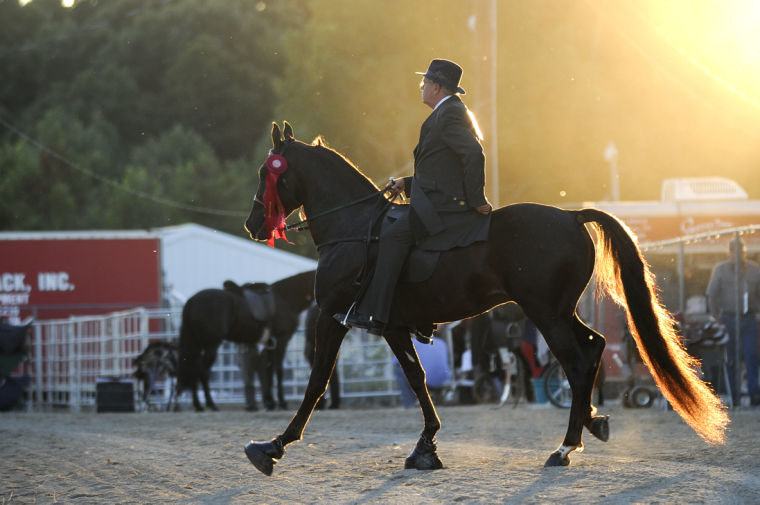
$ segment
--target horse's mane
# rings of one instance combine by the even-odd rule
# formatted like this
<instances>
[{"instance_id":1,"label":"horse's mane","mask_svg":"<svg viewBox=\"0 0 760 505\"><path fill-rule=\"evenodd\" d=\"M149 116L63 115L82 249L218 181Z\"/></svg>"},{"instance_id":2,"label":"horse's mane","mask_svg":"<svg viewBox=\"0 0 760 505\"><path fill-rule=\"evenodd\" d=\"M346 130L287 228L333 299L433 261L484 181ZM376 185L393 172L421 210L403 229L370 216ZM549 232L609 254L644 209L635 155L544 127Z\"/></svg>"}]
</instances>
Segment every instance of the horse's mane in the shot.
<instances>
[{"instance_id":1,"label":"horse's mane","mask_svg":"<svg viewBox=\"0 0 760 505\"><path fill-rule=\"evenodd\" d=\"M351 161L347 157L328 146L324 138L319 134L310 145L299 141L293 143L308 152L312 153L325 163L334 166L340 166L348 172L349 169L359 175L364 184L370 189L376 191L380 188Z\"/></svg>"}]
</instances>

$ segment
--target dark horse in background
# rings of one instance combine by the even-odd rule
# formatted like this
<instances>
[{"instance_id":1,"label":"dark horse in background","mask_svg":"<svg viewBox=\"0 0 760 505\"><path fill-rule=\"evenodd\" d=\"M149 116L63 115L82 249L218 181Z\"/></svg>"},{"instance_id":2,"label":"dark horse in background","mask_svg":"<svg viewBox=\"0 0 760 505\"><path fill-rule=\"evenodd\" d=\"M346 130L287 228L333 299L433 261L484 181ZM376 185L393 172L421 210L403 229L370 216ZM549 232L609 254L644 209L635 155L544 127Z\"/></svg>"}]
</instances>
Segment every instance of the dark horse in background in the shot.
<instances>
[{"instance_id":1,"label":"dark horse in background","mask_svg":"<svg viewBox=\"0 0 760 505\"><path fill-rule=\"evenodd\" d=\"M219 348L223 340L249 345L254 353L266 330L270 331L267 339L273 339L274 345L270 345L261 352L258 374L262 390L262 397L265 408L271 410L276 407L272 392L272 376L276 374L278 400L281 406L285 405L283 386L283 362L288 343L298 327L300 314L310 305L314 298L314 271L308 271L271 283L249 283L239 286L231 281L225 281L223 289L205 289L192 296L184 305L179 341L179 361L177 379L177 397L185 388L192 391L195 411L202 411L196 388L199 381L204 391L206 406L213 410L217 410L209 392L209 376ZM270 295L273 310L260 316L256 315L247 299L263 300ZM254 297L246 296L246 291L254 291Z\"/></svg>"},{"instance_id":2,"label":"dark horse in background","mask_svg":"<svg viewBox=\"0 0 760 505\"><path fill-rule=\"evenodd\" d=\"M568 428L560 447L549 456L545 466L568 465L570 452L582 448L582 431L584 427L603 442L609 439L608 417L598 415L590 400L606 339L581 321L575 312L578 301L594 273L599 287L609 293L625 309L641 355L665 397L686 422L709 443L722 443L729 419L719 399L697 375L694 360L683 350L672 319L657 299L653 277L631 233L624 224L610 214L595 209L565 210L550 206L526 203L506 206L493 211L488 241L442 253L429 279L418 282L401 281L396 292L393 315L383 334L419 400L425 424L417 445L405 462L405 468L430 469L442 468L434 437L442 426L425 384L425 374L411 341L409 328L421 328L436 323L472 317L506 302L516 301L542 334L567 375L573 393ZM324 146L320 138L310 145L295 140L292 128L286 122L283 132L273 124L271 154L259 170L259 185L246 226L254 240L267 240L279 224L268 215L265 203L280 205L285 216L302 206L319 253L316 281L316 300L320 308L314 365L302 403L284 432L269 442L248 442L245 453L257 469L269 475L289 444L300 440L311 413L326 389L340 347L347 330L331 317L336 313L345 313L357 295L356 279L364 264L369 218L386 201L383 193L342 155ZM596 250L588 226L594 229L598 238Z\"/></svg>"}]
</instances>

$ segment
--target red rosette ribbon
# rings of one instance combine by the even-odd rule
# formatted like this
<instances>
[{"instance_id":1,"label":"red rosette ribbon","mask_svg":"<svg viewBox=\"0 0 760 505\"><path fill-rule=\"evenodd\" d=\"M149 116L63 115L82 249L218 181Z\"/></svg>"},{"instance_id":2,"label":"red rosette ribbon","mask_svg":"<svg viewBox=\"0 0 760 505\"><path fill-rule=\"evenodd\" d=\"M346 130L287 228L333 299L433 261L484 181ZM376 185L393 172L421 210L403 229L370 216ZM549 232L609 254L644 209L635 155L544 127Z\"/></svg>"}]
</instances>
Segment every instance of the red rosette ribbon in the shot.
<instances>
[{"instance_id":1,"label":"red rosette ribbon","mask_svg":"<svg viewBox=\"0 0 760 505\"><path fill-rule=\"evenodd\" d=\"M277 185L279 178L287 169L287 161L283 156L276 154L271 154L267 159L265 163L267 167L266 185L263 200L265 207L265 224L266 228L269 232L269 238L267 242L270 247L274 247L274 239L282 239L289 243L285 234L285 210L279 195Z\"/></svg>"}]
</instances>

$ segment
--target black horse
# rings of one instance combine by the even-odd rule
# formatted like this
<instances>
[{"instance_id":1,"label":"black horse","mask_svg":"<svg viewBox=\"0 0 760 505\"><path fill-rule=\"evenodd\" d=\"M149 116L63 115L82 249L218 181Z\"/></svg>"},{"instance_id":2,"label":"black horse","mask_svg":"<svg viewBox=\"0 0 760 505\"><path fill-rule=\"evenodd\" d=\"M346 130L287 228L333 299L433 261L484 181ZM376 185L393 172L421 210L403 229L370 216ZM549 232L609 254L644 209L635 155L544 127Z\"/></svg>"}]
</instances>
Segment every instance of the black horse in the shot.
<instances>
[{"instance_id":1,"label":"black horse","mask_svg":"<svg viewBox=\"0 0 760 505\"><path fill-rule=\"evenodd\" d=\"M592 277L626 310L640 353L666 398L687 423L709 443L722 443L729 419L720 401L694 371L694 360L683 350L670 316L658 300L653 277L629 229L612 215L592 208L573 211L538 204L525 203L507 206L493 211L488 241L442 253L430 278L417 282L401 281L396 292L394 311L384 335L418 398L424 418L424 428L415 448L406 461L405 468L429 469L442 468L434 438L441 424L425 385L425 375L410 339L409 329L470 317L509 301L516 301L544 336L551 351L561 363L573 391L567 431L561 446L545 461L547 466L568 465L568 453L581 448L583 426L603 442L609 438L608 417L598 415L591 403L592 391L606 339L581 321L576 313L577 302ZM244 448L249 460L268 476L288 445L299 439L318 400L324 393L346 330L331 315L346 312L358 293L356 279L364 264L369 218L385 200L384 193L340 154L324 146L320 137L311 145L295 140L291 126L285 122L284 130L273 124L271 155L259 170L259 185L246 226L253 239L266 240L276 231L282 234L282 226L269 210L285 216L302 206L308 219L310 232L319 252L315 291L321 313L318 323L316 358L302 404L283 433L269 442L249 442ZM596 252L588 226L594 229L598 238Z\"/></svg>"},{"instance_id":2,"label":"black horse","mask_svg":"<svg viewBox=\"0 0 760 505\"><path fill-rule=\"evenodd\" d=\"M269 343L260 354L258 372L265 409L272 410L276 407L271 388L273 375L277 376L277 396L281 407L285 405L282 364L289 341L298 326L300 314L310 305L314 298L314 271L308 271L278 281L272 284L260 283L248 283L240 286L230 281L224 282L224 289L205 289L192 296L184 305L179 341L179 359L177 386L177 397L185 388L192 391L195 410L202 411L196 388L198 382L202 384L207 408L218 410L210 395L208 380L220 344L225 340L248 345L252 352L258 352L257 345L266 334ZM258 313L258 309L250 305L265 302L272 306ZM252 296L246 296L246 291L256 293Z\"/></svg>"}]
</instances>

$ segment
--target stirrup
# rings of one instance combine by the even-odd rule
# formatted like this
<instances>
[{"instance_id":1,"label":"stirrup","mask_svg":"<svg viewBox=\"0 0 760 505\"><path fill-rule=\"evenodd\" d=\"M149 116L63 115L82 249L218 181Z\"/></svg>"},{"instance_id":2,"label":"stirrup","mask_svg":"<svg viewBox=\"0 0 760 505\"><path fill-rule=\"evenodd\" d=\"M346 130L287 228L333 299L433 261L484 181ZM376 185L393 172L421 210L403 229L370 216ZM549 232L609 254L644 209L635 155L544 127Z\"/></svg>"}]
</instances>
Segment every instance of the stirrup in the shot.
<instances>
[{"instance_id":1,"label":"stirrup","mask_svg":"<svg viewBox=\"0 0 760 505\"><path fill-rule=\"evenodd\" d=\"M431 331L429 335L422 332L417 328L414 329L414 335L417 340L421 343L426 344L433 344L434 340L434 335L437 330L437 324L432 324Z\"/></svg>"},{"instance_id":2,"label":"stirrup","mask_svg":"<svg viewBox=\"0 0 760 505\"><path fill-rule=\"evenodd\" d=\"M355 301L354 301L346 312L343 318L339 323L345 327L348 327L347 320L348 318L355 308L357 302Z\"/></svg>"}]
</instances>

